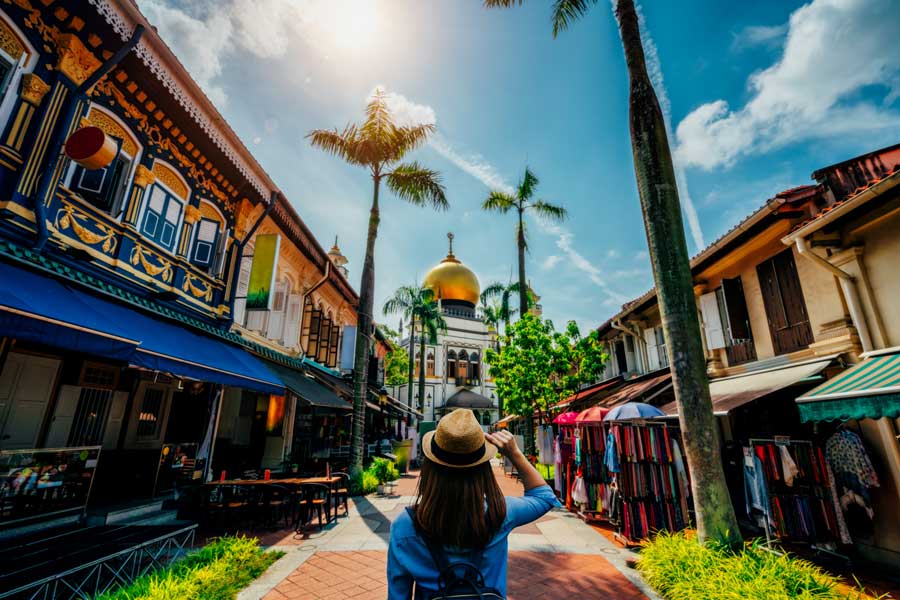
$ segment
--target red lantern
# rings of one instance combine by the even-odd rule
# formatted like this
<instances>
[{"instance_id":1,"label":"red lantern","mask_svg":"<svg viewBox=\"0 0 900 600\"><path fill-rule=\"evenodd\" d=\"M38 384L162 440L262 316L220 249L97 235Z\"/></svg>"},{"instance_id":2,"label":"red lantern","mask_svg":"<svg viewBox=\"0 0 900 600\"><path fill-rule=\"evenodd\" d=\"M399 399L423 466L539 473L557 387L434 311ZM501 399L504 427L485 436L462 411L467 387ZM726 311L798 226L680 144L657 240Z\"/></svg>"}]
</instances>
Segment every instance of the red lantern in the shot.
<instances>
[{"instance_id":1,"label":"red lantern","mask_svg":"<svg viewBox=\"0 0 900 600\"><path fill-rule=\"evenodd\" d=\"M65 153L69 158L88 170L95 170L104 168L112 162L118 153L118 145L115 140L104 133L99 127L89 126L78 130L69 137L65 144Z\"/></svg>"}]
</instances>

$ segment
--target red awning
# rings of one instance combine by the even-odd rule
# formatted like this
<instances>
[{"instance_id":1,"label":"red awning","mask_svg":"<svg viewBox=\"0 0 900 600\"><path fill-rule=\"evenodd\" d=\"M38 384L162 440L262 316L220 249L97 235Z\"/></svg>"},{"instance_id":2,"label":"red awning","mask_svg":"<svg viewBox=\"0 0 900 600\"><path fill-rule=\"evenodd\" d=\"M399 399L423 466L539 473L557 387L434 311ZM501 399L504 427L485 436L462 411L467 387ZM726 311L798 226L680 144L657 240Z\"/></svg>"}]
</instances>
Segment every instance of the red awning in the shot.
<instances>
[{"instance_id":1,"label":"red awning","mask_svg":"<svg viewBox=\"0 0 900 600\"><path fill-rule=\"evenodd\" d=\"M583 411L577 415L576 420L577 424L601 423L603 419L610 409L598 406L594 406Z\"/></svg>"}]
</instances>

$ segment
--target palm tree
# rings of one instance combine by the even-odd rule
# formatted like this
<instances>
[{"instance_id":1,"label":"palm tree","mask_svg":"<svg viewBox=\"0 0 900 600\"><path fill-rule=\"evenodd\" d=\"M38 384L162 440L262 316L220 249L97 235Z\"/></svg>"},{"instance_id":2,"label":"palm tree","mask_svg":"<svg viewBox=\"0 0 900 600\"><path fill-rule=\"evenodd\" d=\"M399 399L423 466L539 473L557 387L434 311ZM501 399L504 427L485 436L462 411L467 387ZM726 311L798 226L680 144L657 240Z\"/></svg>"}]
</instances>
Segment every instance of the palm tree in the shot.
<instances>
[{"instance_id":1,"label":"palm tree","mask_svg":"<svg viewBox=\"0 0 900 600\"><path fill-rule=\"evenodd\" d=\"M497 322L503 321L504 327L508 327L513 318L519 311L511 306L510 302L513 295L519 295L520 286L518 282L506 284L499 282L493 282L486 287L482 292L480 298L482 304L486 310L494 306L494 309L497 313ZM535 304L535 300L532 292L529 287L527 290L527 298L528 308L531 309ZM495 305L490 305L489 302L496 299L500 301Z\"/></svg>"},{"instance_id":2,"label":"palm tree","mask_svg":"<svg viewBox=\"0 0 900 600\"><path fill-rule=\"evenodd\" d=\"M409 322L410 358L408 366L407 406L412 409L412 394L414 371L413 341L415 338L415 332L416 322L413 316L416 303L420 300L419 292L422 289L415 286L402 286L395 291L393 296L386 301L383 307L382 312L386 314L401 313L404 318Z\"/></svg>"},{"instance_id":3,"label":"palm tree","mask_svg":"<svg viewBox=\"0 0 900 600\"><path fill-rule=\"evenodd\" d=\"M522 180L518 183L514 195L500 190L492 190L482 204L482 209L504 214L515 208L517 215L518 281L519 305L519 314L524 315L528 310L528 289L525 271L525 253L527 245L524 218L525 211L530 211L542 217L555 221L563 221L567 216L567 210L562 207L550 204L542 200L533 200L534 193L539 181L532 171L526 167Z\"/></svg>"},{"instance_id":4,"label":"palm tree","mask_svg":"<svg viewBox=\"0 0 900 600\"><path fill-rule=\"evenodd\" d=\"M411 356L408 380L408 404L412 406L413 365L415 360L415 328L417 321L422 331L419 340L419 395L418 410L422 411L422 404L424 400L425 356L426 333L430 344L437 343L437 335L439 331L446 331L446 323L441 313L439 305L431 288L412 286L402 286L395 291L393 296L386 301L383 307L383 313L402 313L410 322L410 338L409 352Z\"/></svg>"},{"instance_id":5,"label":"palm tree","mask_svg":"<svg viewBox=\"0 0 900 600\"><path fill-rule=\"evenodd\" d=\"M740 542L740 534L725 480L719 449L718 428L713 415L695 297L674 170L664 121L655 92L647 72L637 16L633 0L618 0L615 7L630 83L629 108L630 128L636 177L670 364L673 372L673 389L678 407L686 457L689 465L700 540L711 539L735 544ZM584 15L598 0L556 0L553 5L553 36L567 28L570 23ZM483 0L486 6L505 7L522 4L524 0Z\"/></svg>"},{"instance_id":6,"label":"palm tree","mask_svg":"<svg viewBox=\"0 0 900 600\"><path fill-rule=\"evenodd\" d=\"M415 162L401 163L407 154L423 144L435 129L434 124L402 126L395 123L387 104L387 95L378 88L366 105L364 122L360 125L348 124L342 131L318 129L307 134L311 144L342 159L352 165L368 170L373 182L373 196L369 217L365 255L361 277L353 379L354 398L350 471L355 478L363 469L363 437L367 389L368 361L373 330L374 272L374 252L380 218L379 193L382 181L398 197L416 206L431 206L436 209L447 210L448 203L439 173L428 169Z\"/></svg>"}]
</instances>

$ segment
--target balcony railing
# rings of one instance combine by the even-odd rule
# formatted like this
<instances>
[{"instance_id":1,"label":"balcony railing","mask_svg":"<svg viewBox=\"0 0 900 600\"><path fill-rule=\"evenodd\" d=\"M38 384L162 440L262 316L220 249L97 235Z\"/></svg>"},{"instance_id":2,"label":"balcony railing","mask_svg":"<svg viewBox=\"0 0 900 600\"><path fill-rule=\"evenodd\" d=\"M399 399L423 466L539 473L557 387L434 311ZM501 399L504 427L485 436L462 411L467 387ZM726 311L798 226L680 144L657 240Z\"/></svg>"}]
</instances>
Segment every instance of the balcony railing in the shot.
<instances>
[{"instance_id":1,"label":"balcony railing","mask_svg":"<svg viewBox=\"0 0 900 600\"><path fill-rule=\"evenodd\" d=\"M53 236L65 244L86 252L92 262L103 264L121 277L142 287L148 287L154 292L169 292L182 303L210 316L228 315L224 281L208 274L181 257L159 247L136 231L94 207L73 192L61 186L48 209L49 228Z\"/></svg>"}]
</instances>

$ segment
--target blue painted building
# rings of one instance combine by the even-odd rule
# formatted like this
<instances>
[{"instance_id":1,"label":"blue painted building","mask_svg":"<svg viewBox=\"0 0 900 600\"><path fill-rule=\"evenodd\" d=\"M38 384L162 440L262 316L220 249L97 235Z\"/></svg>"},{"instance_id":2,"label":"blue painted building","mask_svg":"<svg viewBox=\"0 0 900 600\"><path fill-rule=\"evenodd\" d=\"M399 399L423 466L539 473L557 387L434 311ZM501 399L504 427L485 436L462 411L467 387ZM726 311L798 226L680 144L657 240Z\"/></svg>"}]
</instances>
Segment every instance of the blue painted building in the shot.
<instances>
[{"instance_id":1,"label":"blue painted building","mask_svg":"<svg viewBox=\"0 0 900 600\"><path fill-rule=\"evenodd\" d=\"M0 471L0 529L31 515L24 497L59 498L108 502L148 495L160 489L160 469L176 454L186 460L183 476L193 479L292 462L294 424L323 412L339 422L349 414L348 388L341 376L340 352L345 328L354 326L357 298L335 253L326 253L272 181L131 0L18 0L0 5ZM261 231L280 237L282 252L275 269L275 305L252 314L244 306L254 238ZM63 144L85 128L96 128L115 144L114 159L101 168L88 168L66 157ZM40 480L67 482L55 491L38 491ZM72 473L84 474L71 486ZM70 449L54 455L45 449Z\"/></svg>"}]
</instances>

